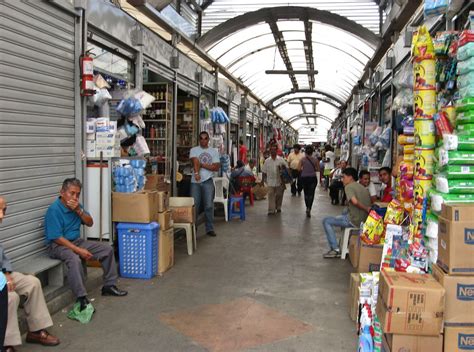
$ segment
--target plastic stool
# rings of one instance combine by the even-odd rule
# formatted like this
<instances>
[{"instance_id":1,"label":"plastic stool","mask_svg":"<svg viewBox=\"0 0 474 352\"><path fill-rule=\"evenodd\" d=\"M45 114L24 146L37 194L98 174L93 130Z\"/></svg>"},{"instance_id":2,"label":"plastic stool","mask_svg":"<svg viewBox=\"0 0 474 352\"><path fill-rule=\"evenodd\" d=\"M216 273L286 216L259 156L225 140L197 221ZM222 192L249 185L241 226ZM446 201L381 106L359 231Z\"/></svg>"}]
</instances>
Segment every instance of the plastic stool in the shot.
<instances>
[{"instance_id":1,"label":"plastic stool","mask_svg":"<svg viewBox=\"0 0 474 352\"><path fill-rule=\"evenodd\" d=\"M245 208L244 197L241 195L231 195L229 199L229 209L228 216L229 220L230 220L235 217L240 217L240 220L245 220ZM238 206L238 210L235 209L237 204Z\"/></svg>"},{"instance_id":2,"label":"plastic stool","mask_svg":"<svg viewBox=\"0 0 474 352\"><path fill-rule=\"evenodd\" d=\"M196 231L195 224L189 223L174 223L174 228L184 229L186 233L187 245L188 255L192 255L195 250L197 249L196 236Z\"/></svg>"},{"instance_id":3,"label":"plastic stool","mask_svg":"<svg viewBox=\"0 0 474 352\"><path fill-rule=\"evenodd\" d=\"M345 259L348 253L348 248L350 236L351 231L357 231L360 229L358 228L349 227L344 229L344 233L342 241L341 255L341 259Z\"/></svg>"}]
</instances>

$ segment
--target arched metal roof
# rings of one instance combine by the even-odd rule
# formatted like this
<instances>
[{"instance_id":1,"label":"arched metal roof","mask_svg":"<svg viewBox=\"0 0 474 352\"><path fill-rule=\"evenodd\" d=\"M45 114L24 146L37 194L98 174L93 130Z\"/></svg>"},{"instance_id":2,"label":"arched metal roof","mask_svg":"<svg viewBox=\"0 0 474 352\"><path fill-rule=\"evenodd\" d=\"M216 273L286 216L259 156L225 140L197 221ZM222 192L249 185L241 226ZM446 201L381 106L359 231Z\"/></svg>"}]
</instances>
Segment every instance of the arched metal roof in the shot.
<instances>
[{"instance_id":1,"label":"arched metal roof","mask_svg":"<svg viewBox=\"0 0 474 352\"><path fill-rule=\"evenodd\" d=\"M283 4L277 1L255 3L249 0L227 1L213 1L205 10L203 16L203 29L207 32L196 42L232 74L243 82L256 95L296 129L304 125L308 114L325 116L317 125L317 133L324 135L330 127L330 123L338 116L342 107L360 78L366 65L374 53L380 41L374 27L360 21L362 17L350 16L349 9L360 16L366 8L366 15L378 23L379 18L378 5L373 1L326 1L296 2L299 6L287 6L271 7L270 4ZM212 27L207 21L211 9L216 20L219 14L228 21L214 20ZM249 9L257 9L252 12L244 12ZM232 18L230 14L239 15Z\"/></svg>"}]
</instances>

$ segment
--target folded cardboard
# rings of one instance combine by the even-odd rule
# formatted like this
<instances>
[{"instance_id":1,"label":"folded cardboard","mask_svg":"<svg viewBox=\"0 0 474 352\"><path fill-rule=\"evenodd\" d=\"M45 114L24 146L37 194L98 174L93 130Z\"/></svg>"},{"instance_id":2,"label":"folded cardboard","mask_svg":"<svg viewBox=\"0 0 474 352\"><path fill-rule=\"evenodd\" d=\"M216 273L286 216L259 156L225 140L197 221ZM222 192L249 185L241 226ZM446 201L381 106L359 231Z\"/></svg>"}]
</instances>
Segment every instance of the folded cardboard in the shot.
<instances>
[{"instance_id":1,"label":"folded cardboard","mask_svg":"<svg viewBox=\"0 0 474 352\"><path fill-rule=\"evenodd\" d=\"M441 216L446 219L452 221L459 221L463 222L466 221L470 221L473 219L474 209L474 204L442 204Z\"/></svg>"},{"instance_id":2,"label":"folded cardboard","mask_svg":"<svg viewBox=\"0 0 474 352\"><path fill-rule=\"evenodd\" d=\"M434 277L444 288L446 292L445 301L445 305L444 320L445 324L457 324L461 323L474 325L474 276L455 276L446 274L438 265L434 264L432 267L432 273Z\"/></svg>"},{"instance_id":3,"label":"folded cardboard","mask_svg":"<svg viewBox=\"0 0 474 352\"><path fill-rule=\"evenodd\" d=\"M449 220L441 216L438 218L438 264L446 273L453 275L474 275L474 218L471 214L471 220L465 221ZM461 212L458 218L463 219L464 213ZM446 207L443 209L452 209Z\"/></svg>"},{"instance_id":4,"label":"folded cardboard","mask_svg":"<svg viewBox=\"0 0 474 352\"><path fill-rule=\"evenodd\" d=\"M158 205L157 203L158 212L164 212L168 210L169 208L169 193L167 192L158 191L157 194L157 199Z\"/></svg>"},{"instance_id":5,"label":"folded cardboard","mask_svg":"<svg viewBox=\"0 0 474 352\"><path fill-rule=\"evenodd\" d=\"M174 230L175 229L171 228L167 230L160 230L159 240L158 259L159 263L158 268L159 275L169 270L174 264Z\"/></svg>"},{"instance_id":6,"label":"folded cardboard","mask_svg":"<svg viewBox=\"0 0 474 352\"><path fill-rule=\"evenodd\" d=\"M163 230L167 230L173 226L172 213L171 209L166 211L157 213L157 221L160 225L160 229Z\"/></svg>"},{"instance_id":7,"label":"folded cardboard","mask_svg":"<svg viewBox=\"0 0 474 352\"><path fill-rule=\"evenodd\" d=\"M381 261L383 249L383 245L376 245L372 246L364 243L359 240L359 256L357 268L357 272L361 273L362 272L372 272L380 270Z\"/></svg>"},{"instance_id":8,"label":"folded cardboard","mask_svg":"<svg viewBox=\"0 0 474 352\"><path fill-rule=\"evenodd\" d=\"M126 222L145 223L149 223L156 220L156 214L158 213L157 200L158 195L156 191L138 191L140 192L126 193L112 192L112 222Z\"/></svg>"},{"instance_id":9,"label":"folded cardboard","mask_svg":"<svg viewBox=\"0 0 474 352\"><path fill-rule=\"evenodd\" d=\"M444 334L444 352L459 352L474 351L474 327L470 326L468 327L464 326L454 327L448 326L450 327L445 327Z\"/></svg>"},{"instance_id":10,"label":"folded cardboard","mask_svg":"<svg viewBox=\"0 0 474 352\"><path fill-rule=\"evenodd\" d=\"M182 207L172 207L173 216L173 222L176 223L194 223L195 221L195 210L194 206L184 206Z\"/></svg>"},{"instance_id":11,"label":"folded cardboard","mask_svg":"<svg viewBox=\"0 0 474 352\"><path fill-rule=\"evenodd\" d=\"M412 274L401 272L388 272L384 270L380 274L379 293L376 309L377 314L381 322L382 330L386 333L409 335L432 336L437 336L441 332L443 320L445 290L436 280L432 275L426 274Z\"/></svg>"},{"instance_id":12,"label":"folded cardboard","mask_svg":"<svg viewBox=\"0 0 474 352\"><path fill-rule=\"evenodd\" d=\"M354 235L350 237L349 242L348 248L349 254L349 259L353 267L356 268L358 267L359 259L360 247L359 249L358 236Z\"/></svg>"},{"instance_id":13,"label":"folded cardboard","mask_svg":"<svg viewBox=\"0 0 474 352\"><path fill-rule=\"evenodd\" d=\"M384 334L383 339L383 348L385 352L443 352L443 335L435 336L416 336L406 335L388 334Z\"/></svg>"},{"instance_id":14,"label":"folded cardboard","mask_svg":"<svg viewBox=\"0 0 474 352\"><path fill-rule=\"evenodd\" d=\"M165 182L164 177L164 175L152 174L148 174L144 176L146 177L145 188L147 190L157 190L160 184L162 184Z\"/></svg>"},{"instance_id":15,"label":"folded cardboard","mask_svg":"<svg viewBox=\"0 0 474 352\"><path fill-rule=\"evenodd\" d=\"M360 275L357 273L352 273L350 277L349 301L349 314L352 320L355 321L357 320L359 312L359 291Z\"/></svg>"}]
</instances>

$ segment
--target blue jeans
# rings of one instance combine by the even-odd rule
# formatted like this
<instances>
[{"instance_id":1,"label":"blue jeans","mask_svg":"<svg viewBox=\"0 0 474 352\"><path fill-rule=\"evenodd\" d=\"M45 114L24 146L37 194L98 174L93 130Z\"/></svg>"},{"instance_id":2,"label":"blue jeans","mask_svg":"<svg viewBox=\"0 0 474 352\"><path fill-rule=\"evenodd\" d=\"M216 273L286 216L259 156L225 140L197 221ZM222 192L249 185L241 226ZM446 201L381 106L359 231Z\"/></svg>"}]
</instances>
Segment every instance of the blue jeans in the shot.
<instances>
[{"instance_id":1,"label":"blue jeans","mask_svg":"<svg viewBox=\"0 0 474 352\"><path fill-rule=\"evenodd\" d=\"M337 226L342 228L355 227L350 221L347 213L342 213L344 214L334 217L327 217L323 219L323 225L327 238L329 245L331 250L339 249L334 228Z\"/></svg>"},{"instance_id":2,"label":"blue jeans","mask_svg":"<svg viewBox=\"0 0 474 352\"><path fill-rule=\"evenodd\" d=\"M205 214L205 224L206 232L213 231L214 229L213 220L214 222L214 199L215 191L214 184L212 178L200 183L191 183L191 196L194 198L196 214L196 220L199 213L202 205L203 205Z\"/></svg>"}]
</instances>

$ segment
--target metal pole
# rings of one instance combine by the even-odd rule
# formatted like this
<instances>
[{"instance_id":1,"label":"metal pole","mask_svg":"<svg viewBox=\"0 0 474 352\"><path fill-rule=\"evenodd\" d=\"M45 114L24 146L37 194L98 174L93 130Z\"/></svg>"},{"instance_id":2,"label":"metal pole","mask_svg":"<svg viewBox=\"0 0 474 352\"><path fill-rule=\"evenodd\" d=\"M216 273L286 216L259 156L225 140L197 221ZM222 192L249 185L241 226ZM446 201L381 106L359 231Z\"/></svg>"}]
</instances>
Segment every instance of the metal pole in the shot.
<instances>
[{"instance_id":1,"label":"metal pole","mask_svg":"<svg viewBox=\"0 0 474 352\"><path fill-rule=\"evenodd\" d=\"M175 71L174 79L172 85L173 83L172 110L172 118L171 122L172 128L172 144L171 175L171 179L172 191L171 189L172 196L177 196L177 192L176 175L178 171L177 162L177 103L178 89L177 76L177 72Z\"/></svg>"}]
</instances>

